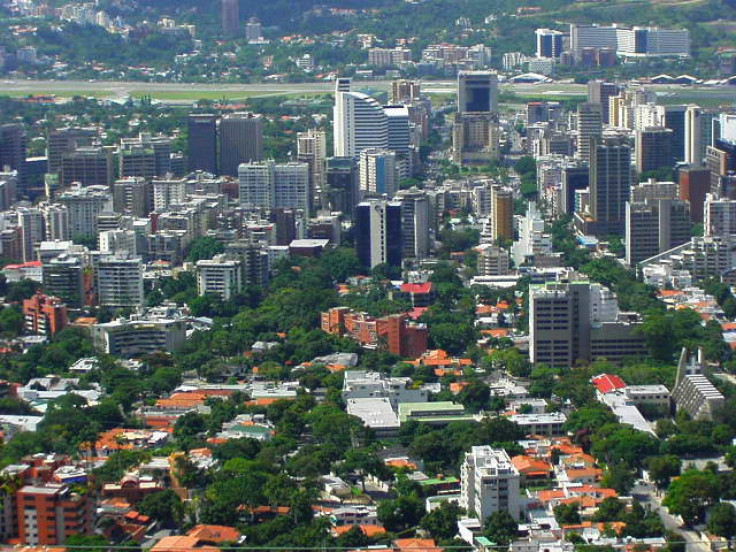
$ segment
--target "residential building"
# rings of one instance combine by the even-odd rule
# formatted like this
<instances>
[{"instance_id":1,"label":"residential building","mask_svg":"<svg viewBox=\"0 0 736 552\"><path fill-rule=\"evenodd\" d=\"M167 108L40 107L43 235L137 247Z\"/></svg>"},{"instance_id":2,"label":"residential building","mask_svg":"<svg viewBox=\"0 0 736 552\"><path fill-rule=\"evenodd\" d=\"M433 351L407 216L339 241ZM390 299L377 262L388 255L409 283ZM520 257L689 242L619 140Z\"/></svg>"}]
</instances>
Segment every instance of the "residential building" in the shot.
<instances>
[{"instance_id":1,"label":"residential building","mask_svg":"<svg viewBox=\"0 0 736 552\"><path fill-rule=\"evenodd\" d=\"M500 133L497 113L483 112L481 113L458 113L455 118L452 131L452 159L454 163L464 165L487 164L498 159L500 155L499 146Z\"/></svg>"},{"instance_id":2,"label":"residential building","mask_svg":"<svg viewBox=\"0 0 736 552\"><path fill-rule=\"evenodd\" d=\"M25 330L30 333L43 335L51 337L63 329L69 324L67 307L58 297L48 296L39 292L28 299L24 299L22 306L25 324Z\"/></svg>"},{"instance_id":3,"label":"residential building","mask_svg":"<svg viewBox=\"0 0 736 552\"><path fill-rule=\"evenodd\" d=\"M316 206L322 202L325 189L326 179L326 160L327 156L326 147L326 134L324 130L310 129L305 132L301 132L297 133L297 161L308 164L309 168L309 190L310 212L316 212Z\"/></svg>"},{"instance_id":4,"label":"residential building","mask_svg":"<svg viewBox=\"0 0 736 552\"><path fill-rule=\"evenodd\" d=\"M602 135L602 105L598 103L588 103L579 104L577 110L577 154L579 158L590 163L593 148L595 143L599 142Z\"/></svg>"},{"instance_id":5,"label":"residential building","mask_svg":"<svg viewBox=\"0 0 736 552\"><path fill-rule=\"evenodd\" d=\"M428 195L423 191L416 188L404 190L399 190L393 200L401 203L401 211L402 221L401 225L403 245L402 256L406 259L422 259L428 256L430 252L430 211Z\"/></svg>"},{"instance_id":6,"label":"residential building","mask_svg":"<svg viewBox=\"0 0 736 552\"><path fill-rule=\"evenodd\" d=\"M155 179L152 181L153 197L153 209L157 211L162 211L167 209L171 206L181 205L184 203L187 189L187 181L184 177L177 179Z\"/></svg>"},{"instance_id":7,"label":"residential building","mask_svg":"<svg viewBox=\"0 0 736 552\"><path fill-rule=\"evenodd\" d=\"M690 355L687 349L683 348L679 361L675 387L672 393L672 399L678 412L684 410L693 420L712 420L715 413L725 406L725 398L701 372L705 362L702 348L694 355Z\"/></svg>"},{"instance_id":8,"label":"residential building","mask_svg":"<svg viewBox=\"0 0 736 552\"><path fill-rule=\"evenodd\" d=\"M384 263L393 266L400 266L402 261L403 245L402 216L401 203L384 200L371 200L360 204L356 207L354 220L356 252L361 265L370 268Z\"/></svg>"},{"instance_id":9,"label":"residential building","mask_svg":"<svg viewBox=\"0 0 736 552\"><path fill-rule=\"evenodd\" d=\"M263 155L263 119L261 115L248 112L237 112L223 116L220 122L220 174L234 177L238 175L239 164L260 161Z\"/></svg>"},{"instance_id":10,"label":"residential building","mask_svg":"<svg viewBox=\"0 0 736 552\"><path fill-rule=\"evenodd\" d=\"M79 494L64 484L47 483L35 485L25 485L18 492L16 497L18 528L18 538L21 543L34 546L64 545L70 536L77 534L81 535L92 534L92 525L94 506L90 494Z\"/></svg>"},{"instance_id":11,"label":"residential building","mask_svg":"<svg viewBox=\"0 0 736 552\"><path fill-rule=\"evenodd\" d=\"M183 346L186 339L186 324L184 320L160 319L140 319L134 318L127 320L116 320L108 323L96 324L91 329L93 342L98 350L110 355L127 358L138 357L157 352L177 353Z\"/></svg>"},{"instance_id":12,"label":"residential building","mask_svg":"<svg viewBox=\"0 0 736 552\"><path fill-rule=\"evenodd\" d=\"M500 511L506 511L515 519L519 519L521 511L520 474L512 462L506 451L502 449L497 449L487 446L473 446L471 451L466 453L465 458L461 466L461 483L460 506L466 510L468 516L476 517L483 525L491 514Z\"/></svg>"},{"instance_id":13,"label":"residential building","mask_svg":"<svg viewBox=\"0 0 736 552\"><path fill-rule=\"evenodd\" d=\"M475 249L478 251L477 268L477 274L480 276L497 276L506 275L511 273L510 264L510 256L508 250L492 244L481 244Z\"/></svg>"},{"instance_id":14,"label":"residential building","mask_svg":"<svg viewBox=\"0 0 736 552\"><path fill-rule=\"evenodd\" d=\"M83 186L78 185L58 195L57 201L68 209L71 236L94 237L97 232L97 217L101 212L113 211L112 197L109 191L109 186Z\"/></svg>"},{"instance_id":15,"label":"residential building","mask_svg":"<svg viewBox=\"0 0 736 552\"><path fill-rule=\"evenodd\" d=\"M113 188L113 208L115 212L129 214L135 217L142 218L146 218L153 209L153 187L151 181L141 177L128 177L115 181Z\"/></svg>"},{"instance_id":16,"label":"residential building","mask_svg":"<svg viewBox=\"0 0 736 552\"><path fill-rule=\"evenodd\" d=\"M87 290L92 287L91 281L86 282L91 277L82 260L78 257L64 254L43 263L43 274L44 290L48 295L58 297L71 308L78 308L87 303Z\"/></svg>"},{"instance_id":17,"label":"residential building","mask_svg":"<svg viewBox=\"0 0 736 552\"><path fill-rule=\"evenodd\" d=\"M309 165L305 163L293 162L277 164L272 160L241 164L238 170L239 176L239 192L241 204L250 205L267 209L283 208L300 209L306 216L309 212Z\"/></svg>"},{"instance_id":18,"label":"residential building","mask_svg":"<svg viewBox=\"0 0 736 552\"><path fill-rule=\"evenodd\" d=\"M242 264L241 260L229 258L225 255L216 255L212 260L201 260L196 263L196 268L197 286L199 295L210 294L219 295L223 301L227 301L244 289Z\"/></svg>"},{"instance_id":19,"label":"residential building","mask_svg":"<svg viewBox=\"0 0 736 552\"><path fill-rule=\"evenodd\" d=\"M514 236L514 227L513 223L514 209L513 189L496 184L491 186L491 212L490 216L491 228L491 237L494 242L501 241L513 240Z\"/></svg>"},{"instance_id":20,"label":"residential building","mask_svg":"<svg viewBox=\"0 0 736 552\"><path fill-rule=\"evenodd\" d=\"M389 100L389 105L407 105L421 100L421 81L398 79L400 80L393 80L391 84L392 85Z\"/></svg>"},{"instance_id":21,"label":"residential building","mask_svg":"<svg viewBox=\"0 0 736 552\"><path fill-rule=\"evenodd\" d=\"M50 131L48 135L47 142L48 171L51 173L59 173L61 170L63 153L71 152L79 147L86 146L91 146L93 141L97 136L97 128L91 128L67 127Z\"/></svg>"},{"instance_id":22,"label":"residential building","mask_svg":"<svg viewBox=\"0 0 736 552\"><path fill-rule=\"evenodd\" d=\"M101 257L97 265L97 285L98 297L100 305L116 308L135 308L143 306L144 302L143 279L143 265L140 258L121 258L113 256Z\"/></svg>"}]
</instances>

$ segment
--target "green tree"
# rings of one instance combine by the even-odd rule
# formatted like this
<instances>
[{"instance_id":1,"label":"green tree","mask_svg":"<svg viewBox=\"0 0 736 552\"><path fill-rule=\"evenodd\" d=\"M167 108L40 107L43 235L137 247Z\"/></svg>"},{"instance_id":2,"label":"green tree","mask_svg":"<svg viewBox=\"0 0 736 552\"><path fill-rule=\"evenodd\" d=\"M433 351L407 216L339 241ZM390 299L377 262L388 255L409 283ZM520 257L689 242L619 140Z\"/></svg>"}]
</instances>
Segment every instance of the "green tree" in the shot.
<instances>
[{"instance_id":1,"label":"green tree","mask_svg":"<svg viewBox=\"0 0 736 552\"><path fill-rule=\"evenodd\" d=\"M721 502L711 507L708 512L708 521L707 525L710 532L721 537L730 539L736 536L736 509L732 504L725 502Z\"/></svg>"},{"instance_id":2,"label":"green tree","mask_svg":"<svg viewBox=\"0 0 736 552\"><path fill-rule=\"evenodd\" d=\"M416 526L421 520L425 514L425 508L421 499L413 495L401 496L392 500L385 500L379 503L377 510L378 519L388 531L395 532L400 532Z\"/></svg>"},{"instance_id":3,"label":"green tree","mask_svg":"<svg viewBox=\"0 0 736 552\"><path fill-rule=\"evenodd\" d=\"M143 514L149 516L157 521L163 526L167 528L175 528L181 525L183 517L183 505L181 500L175 492L169 489L150 494L144 497L138 505L138 510Z\"/></svg>"},{"instance_id":4,"label":"green tree","mask_svg":"<svg viewBox=\"0 0 736 552\"><path fill-rule=\"evenodd\" d=\"M490 400L490 387L481 381L475 380L466 385L458 394L456 399L462 404L471 412L475 413L487 408Z\"/></svg>"},{"instance_id":5,"label":"green tree","mask_svg":"<svg viewBox=\"0 0 736 552\"><path fill-rule=\"evenodd\" d=\"M224 251L224 245L213 237L206 236L197 238L191 241L185 254L186 261L195 262L206 259L211 259L216 255Z\"/></svg>"},{"instance_id":6,"label":"green tree","mask_svg":"<svg viewBox=\"0 0 736 552\"><path fill-rule=\"evenodd\" d=\"M498 510L490 515L486 520L485 525L485 529L483 533L486 538L500 546L507 546L518 534L518 523L507 510Z\"/></svg>"},{"instance_id":7,"label":"green tree","mask_svg":"<svg viewBox=\"0 0 736 552\"><path fill-rule=\"evenodd\" d=\"M681 463L680 458L674 455L664 455L651 457L646 459L645 464L649 472L651 478L660 489L668 488L671 478L680 475L681 467Z\"/></svg>"},{"instance_id":8,"label":"green tree","mask_svg":"<svg viewBox=\"0 0 736 552\"><path fill-rule=\"evenodd\" d=\"M554 516L558 523L562 525L573 525L581 523L580 506L576 501L569 504L559 504L554 509Z\"/></svg>"},{"instance_id":9,"label":"green tree","mask_svg":"<svg viewBox=\"0 0 736 552\"><path fill-rule=\"evenodd\" d=\"M692 525L704 521L707 509L716 502L719 494L715 475L708 471L688 470L677 479L670 483L663 505L667 506L670 512L681 516L687 525Z\"/></svg>"}]
</instances>

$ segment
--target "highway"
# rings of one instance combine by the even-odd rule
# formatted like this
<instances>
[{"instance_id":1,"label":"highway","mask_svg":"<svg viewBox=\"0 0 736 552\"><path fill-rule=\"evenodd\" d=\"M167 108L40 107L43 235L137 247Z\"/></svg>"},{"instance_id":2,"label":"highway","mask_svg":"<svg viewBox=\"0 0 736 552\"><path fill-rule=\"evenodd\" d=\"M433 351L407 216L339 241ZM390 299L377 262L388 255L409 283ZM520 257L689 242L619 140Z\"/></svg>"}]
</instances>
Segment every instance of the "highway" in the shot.
<instances>
[{"instance_id":1,"label":"highway","mask_svg":"<svg viewBox=\"0 0 736 552\"><path fill-rule=\"evenodd\" d=\"M201 83L155 83L120 81L6 80L0 82L0 95L24 96L33 94L69 97L75 94L117 99L133 96L149 95L155 99L173 102L191 102L201 98L216 99L220 97L236 98L287 94L291 95L325 93L330 93L335 85L331 82L303 83L209 84ZM668 102L695 102L699 100L736 102L736 87L714 86L649 85L651 89ZM537 85L531 84L501 84L502 91L509 91L525 97L548 97L556 99L567 97L583 97L588 89L585 85L569 83L546 83ZM432 94L449 94L454 92L456 85L453 80L423 81L423 91ZM380 91L389 90L391 81L386 80L356 81L355 86L359 90Z\"/></svg>"}]
</instances>

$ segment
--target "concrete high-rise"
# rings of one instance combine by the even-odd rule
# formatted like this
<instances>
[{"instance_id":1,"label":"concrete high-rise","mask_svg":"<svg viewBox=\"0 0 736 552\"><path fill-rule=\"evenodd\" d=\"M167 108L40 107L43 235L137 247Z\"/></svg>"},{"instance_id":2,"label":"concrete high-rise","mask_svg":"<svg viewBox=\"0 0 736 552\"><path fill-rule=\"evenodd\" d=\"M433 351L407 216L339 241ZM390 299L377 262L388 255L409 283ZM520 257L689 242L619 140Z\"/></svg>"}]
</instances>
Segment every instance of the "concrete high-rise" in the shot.
<instances>
[{"instance_id":1,"label":"concrete high-rise","mask_svg":"<svg viewBox=\"0 0 736 552\"><path fill-rule=\"evenodd\" d=\"M247 163L261 160L263 153L262 137L263 133L263 118L257 114L246 112L239 112L223 116L220 122L220 174L230 176L238 176L238 166L243 163Z\"/></svg>"},{"instance_id":2,"label":"concrete high-rise","mask_svg":"<svg viewBox=\"0 0 736 552\"><path fill-rule=\"evenodd\" d=\"M487 71L459 71L457 81L457 97L458 113L496 113L498 110L498 77L495 72Z\"/></svg>"},{"instance_id":3,"label":"concrete high-rise","mask_svg":"<svg viewBox=\"0 0 736 552\"><path fill-rule=\"evenodd\" d=\"M153 208L153 187L150 181L141 177L130 177L117 180L113 186L113 207L116 212L129 214L135 217L144 218L148 216Z\"/></svg>"},{"instance_id":4,"label":"concrete high-rise","mask_svg":"<svg viewBox=\"0 0 736 552\"><path fill-rule=\"evenodd\" d=\"M507 452L502 448L494 449L490 446L473 446L470 452L466 453L461 468L461 481L460 504L468 513L472 513L483 525L494 512L507 511L513 519L518 520L521 513L520 473L511 461Z\"/></svg>"},{"instance_id":5,"label":"concrete high-rise","mask_svg":"<svg viewBox=\"0 0 736 552\"><path fill-rule=\"evenodd\" d=\"M367 268L373 268L381 263L396 267L401 266L403 247L402 226L401 203L384 200L371 200L358 204L355 210L354 220L356 252L361 265Z\"/></svg>"},{"instance_id":6,"label":"concrete high-rise","mask_svg":"<svg viewBox=\"0 0 736 552\"><path fill-rule=\"evenodd\" d=\"M98 296L100 305L108 306L114 308L136 308L142 306L144 302L143 279L143 265L140 258L120 258L113 256L107 256L100 259L97 266L97 284Z\"/></svg>"},{"instance_id":7,"label":"concrete high-rise","mask_svg":"<svg viewBox=\"0 0 736 552\"><path fill-rule=\"evenodd\" d=\"M26 485L19 489L15 498L18 524L18 540L23 544L33 546L63 546L72 535L91 535L93 531L94 503L89 494L76 492L68 485L57 483L40 483L36 485Z\"/></svg>"},{"instance_id":8,"label":"concrete high-rise","mask_svg":"<svg viewBox=\"0 0 736 552\"><path fill-rule=\"evenodd\" d=\"M685 112L684 147L684 162L690 165L702 165L705 160L706 147L713 145L713 123L715 116L715 112L705 110L698 106L692 105L687 107Z\"/></svg>"},{"instance_id":9,"label":"concrete high-rise","mask_svg":"<svg viewBox=\"0 0 736 552\"><path fill-rule=\"evenodd\" d=\"M277 164L272 160L242 164L239 168L239 196L241 204L259 207L266 209L285 208L300 209L306 217L309 213L309 166L305 163L293 162L282 164Z\"/></svg>"},{"instance_id":10,"label":"concrete high-rise","mask_svg":"<svg viewBox=\"0 0 736 552\"><path fill-rule=\"evenodd\" d=\"M629 145L622 140L612 139L595 144L591 149L590 174L589 186L590 194L590 214L594 222L591 233L599 235L615 234L622 235L624 231L625 205L629 198L632 179L631 152Z\"/></svg>"},{"instance_id":11,"label":"concrete high-rise","mask_svg":"<svg viewBox=\"0 0 736 552\"><path fill-rule=\"evenodd\" d=\"M394 80L392 83L391 92L389 98L389 103L392 105L406 105L418 102L421 98L421 85L420 81L408 80Z\"/></svg>"},{"instance_id":12,"label":"concrete high-rise","mask_svg":"<svg viewBox=\"0 0 736 552\"><path fill-rule=\"evenodd\" d=\"M339 157L357 157L366 148L388 148L388 118L384 110L378 101L365 94L350 91L350 79L338 78L336 86L333 126L334 156Z\"/></svg>"},{"instance_id":13,"label":"concrete high-rise","mask_svg":"<svg viewBox=\"0 0 736 552\"><path fill-rule=\"evenodd\" d=\"M97 232L97 217L101 212L112 211L112 197L107 186L91 186L83 187L79 186L68 190L60 194L57 199L58 203L66 206L69 212L70 228L71 236L93 237Z\"/></svg>"},{"instance_id":14,"label":"concrete high-rise","mask_svg":"<svg viewBox=\"0 0 736 552\"><path fill-rule=\"evenodd\" d=\"M402 217L403 259L422 259L428 256L430 251L430 241L429 200L425 191L415 188L398 191L394 199L401 203Z\"/></svg>"},{"instance_id":15,"label":"concrete high-rise","mask_svg":"<svg viewBox=\"0 0 736 552\"><path fill-rule=\"evenodd\" d=\"M196 263L196 268L197 286L199 295L214 294L220 296L223 301L227 301L237 294L244 290L242 261L236 258L230 258L225 255L216 255L213 259L205 260L201 260Z\"/></svg>"},{"instance_id":16,"label":"concrete high-rise","mask_svg":"<svg viewBox=\"0 0 736 552\"><path fill-rule=\"evenodd\" d=\"M668 105L664 107L664 126L673 131L672 142L672 154L675 161L680 162L684 160L685 156L686 130L686 106L682 105Z\"/></svg>"},{"instance_id":17,"label":"concrete high-rise","mask_svg":"<svg viewBox=\"0 0 736 552\"><path fill-rule=\"evenodd\" d=\"M650 127L636 131L635 146L636 168L639 173L656 170L664 168L671 168L674 164L672 149L672 145L674 133L672 130L664 127Z\"/></svg>"},{"instance_id":18,"label":"concrete high-rise","mask_svg":"<svg viewBox=\"0 0 736 552\"><path fill-rule=\"evenodd\" d=\"M513 226L514 208L513 192L510 188L499 185L493 185L491 188L491 214L490 218L491 224L491 237L494 242L500 240L502 241L513 240L514 236Z\"/></svg>"},{"instance_id":19,"label":"concrete high-rise","mask_svg":"<svg viewBox=\"0 0 736 552\"><path fill-rule=\"evenodd\" d=\"M62 154L60 183L64 188L75 182L79 182L84 186L102 186L111 187L114 173L112 149L106 147L98 146L83 146Z\"/></svg>"},{"instance_id":20,"label":"concrete high-rise","mask_svg":"<svg viewBox=\"0 0 736 552\"><path fill-rule=\"evenodd\" d=\"M141 133L137 138L121 138L120 153L119 174L121 178L130 177L141 177L150 179L156 176L162 177L171 172L171 139L165 136L152 136L147 133Z\"/></svg>"},{"instance_id":21,"label":"concrete high-rise","mask_svg":"<svg viewBox=\"0 0 736 552\"><path fill-rule=\"evenodd\" d=\"M326 154L326 135L325 131L314 129L310 129L305 132L299 132L297 135L297 161L308 164L309 166L309 190L310 211L315 211L317 206L321 204L325 186Z\"/></svg>"},{"instance_id":22,"label":"concrete high-rise","mask_svg":"<svg viewBox=\"0 0 736 552\"><path fill-rule=\"evenodd\" d=\"M370 148L362 151L360 155L359 165L360 179L360 189L364 194L376 196L377 195L385 195L390 198L398 191L398 177L397 156L395 152L385 149Z\"/></svg>"},{"instance_id":23,"label":"concrete high-rise","mask_svg":"<svg viewBox=\"0 0 736 552\"><path fill-rule=\"evenodd\" d=\"M221 19L222 31L225 36L233 37L237 35L239 31L239 0L221 0Z\"/></svg>"},{"instance_id":24,"label":"concrete high-rise","mask_svg":"<svg viewBox=\"0 0 736 552\"><path fill-rule=\"evenodd\" d=\"M326 189L325 196L326 206L331 211L338 211L349 217L353 217L353 211L359 200L359 172L357 162L351 157L333 157L326 160Z\"/></svg>"},{"instance_id":25,"label":"concrete high-rise","mask_svg":"<svg viewBox=\"0 0 736 552\"><path fill-rule=\"evenodd\" d=\"M680 199L678 187L674 182L658 182L651 180L632 188L630 200L626 204L626 260L629 265L634 267L637 263L689 241L691 235L690 204Z\"/></svg>"},{"instance_id":26,"label":"concrete high-rise","mask_svg":"<svg viewBox=\"0 0 736 552\"><path fill-rule=\"evenodd\" d=\"M21 236L22 258L22 262L28 262L36 260L35 255L36 246L43 240L44 234L43 228L44 224L43 213L38 208L20 207L16 209L18 226Z\"/></svg>"},{"instance_id":27,"label":"concrete high-rise","mask_svg":"<svg viewBox=\"0 0 736 552\"><path fill-rule=\"evenodd\" d=\"M63 153L74 151L77 147L86 146L90 146L97 135L97 130L93 128L68 127L55 130L50 132L47 139L47 147L48 169L50 173L59 173L61 169Z\"/></svg>"},{"instance_id":28,"label":"concrete high-rise","mask_svg":"<svg viewBox=\"0 0 736 552\"><path fill-rule=\"evenodd\" d=\"M680 198L690 203L690 209L692 222L697 223L703 222L704 206L706 195L710 190L710 172L706 167L698 166L689 166L679 169Z\"/></svg>"},{"instance_id":29,"label":"concrete high-rise","mask_svg":"<svg viewBox=\"0 0 736 552\"><path fill-rule=\"evenodd\" d=\"M609 124L610 120L610 99L620 93L621 88L618 84L597 80L591 80L588 84L588 102L594 104L600 105L601 111L601 119L603 124Z\"/></svg>"},{"instance_id":30,"label":"concrete high-rise","mask_svg":"<svg viewBox=\"0 0 736 552\"><path fill-rule=\"evenodd\" d=\"M602 107L600 103L591 103L589 102L578 105L577 114L577 156L581 159L590 163L592 146L591 140L598 140L602 135Z\"/></svg>"},{"instance_id":31,"label":"concrete high-rise","mask_svg":"<svg viewBox=\"0 0 736 552\"><path fill-rule=\"evenodd\" d=\"M217 165L217 116L213 114L190 114L188 118L188 167L190 171L201 170L213 174L218 174Z\"/></svg>"},{"instance_id":32,"label":"concrete high-rise","mask_svg":"<svg viewBox=\"0 0 736 552\"><path fill-rule=\"evenodd\" d=\"M6 166L13 170L17 171L19 180L21 186L18 191L19 195L24 196L25 174L25 165L27 153L27 137L26 132L22 124L18 123L0 124L0 171L5 170Z\"/></svg>"},{"instance_id":33,"label":"concrete high-rise","mask_svg":"<svg viewBox=\"0 0 736 552\"><path fill-rule=\"evenodd\" d=\"M537 58L559 58L563 50L563 33L559 31L544 28L540 28L535 30L536 40L536 54Z\"/></svg>"}]
</instances>

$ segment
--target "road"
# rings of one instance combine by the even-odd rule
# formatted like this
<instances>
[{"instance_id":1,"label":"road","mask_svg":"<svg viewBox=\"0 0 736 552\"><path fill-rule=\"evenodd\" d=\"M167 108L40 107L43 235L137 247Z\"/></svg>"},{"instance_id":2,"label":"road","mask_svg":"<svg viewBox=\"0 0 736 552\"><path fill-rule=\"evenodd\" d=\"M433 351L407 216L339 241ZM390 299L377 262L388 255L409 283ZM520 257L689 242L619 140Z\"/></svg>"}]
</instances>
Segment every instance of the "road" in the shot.
<instances>
[{"instance_id":1,"label":"road","mask_svg":"<svg viewBox=\"0 0 736 552\"><path fill-rule=\"evenodd\" d=\"M330 93L335 85L331 82L296 83L215 84L195 83L155 83L120 81L7 80L0 82L0 94L16 95L43 94L66 96L85 94L103 98L123 98L129 96L149 95L164 101L193 101L201 97L217 98L223 96L232 98L260 95ZM711 86L652 85L648 87L667 100L686 101L708 100L713 101L736 101L736 87ZM581 97L587 94L587 86L570 83L547 83L538 85L530 84L501 84L501 90L513 92L524 97ZM423 91L427 93L444 94L454 93L456 84L454 80L423 81ZM356 88L371 91L384 91L390 88L390 80L360 81L355 83Z\"/></svg>"},{"instance_id":2,"label":"road","mask_svg":"<svg viewBox=\"0 0 736 552\"><path fill-rule=\"evenodd\" d=\"M645 508L649 507L658 513L667 531L675 532L682 537L682 540L686 542L686 552L710 552L710 547L697 532L684 529L676 518L668 512L667 508L661 506L661 498L657 496L655 488L651 485L646 484L642 485L636 485L631 492L632 497L639 501Z\"/></svg>"}]
</instances>

